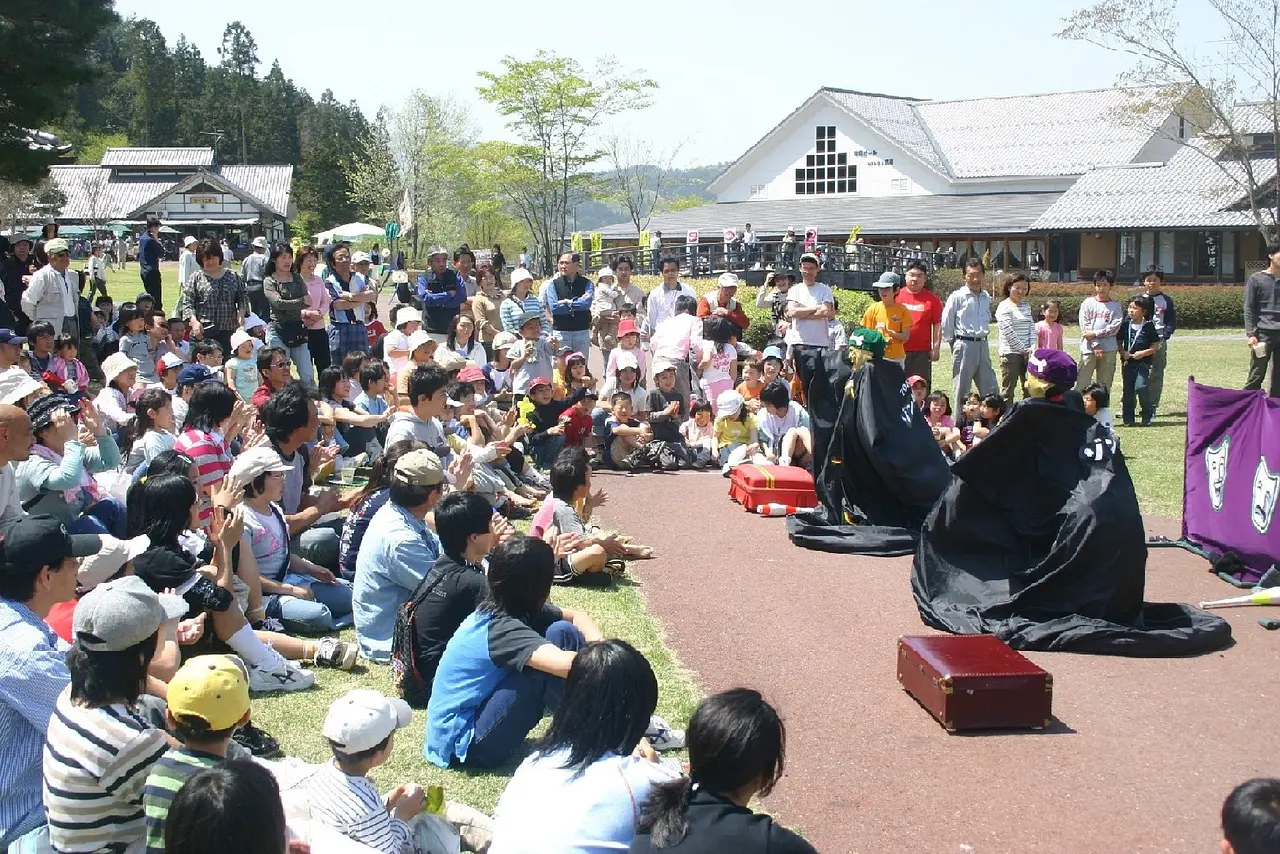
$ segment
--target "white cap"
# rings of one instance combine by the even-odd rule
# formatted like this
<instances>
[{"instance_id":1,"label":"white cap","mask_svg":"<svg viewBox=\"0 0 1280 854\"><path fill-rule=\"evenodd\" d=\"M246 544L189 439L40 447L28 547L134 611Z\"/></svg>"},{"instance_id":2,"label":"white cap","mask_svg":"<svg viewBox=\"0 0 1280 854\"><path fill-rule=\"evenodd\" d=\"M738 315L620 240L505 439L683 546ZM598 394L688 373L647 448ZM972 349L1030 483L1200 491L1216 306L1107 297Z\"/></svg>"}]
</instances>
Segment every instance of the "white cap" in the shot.
<instances>
[{"instance_id":1,"label":"white cap","mask_svg":"<svg viewBox=\"0 0 1280 854\"><path fill-rule=\"evenodd\" d=\"M656 376L668 370L675 370L678 364L673 360L661 357L655 357L653 364L653 374Z\"/></svg>"},{"instance_id":2,"label":"white cap","mask_svg":"<svg viewBox=\"0 0 1280 854\"><path fill-rule=\"evenodd\" d=\"M158 368L161 373L174 368L179 368L187 364L180 354L173 352L166 352L160 359L158 363Z\"/></svg>"},{"instance_id":3,"label":"white cap","mask_svg":"<svg viewBox=\"0 0 1280 854\"><path fill-rule=\"evenodd\" d=\"M0 403L12 405L17 405L23 398L48 387L42 382L37 380L29 373L14 365L0 373Z\"/></svg>"},{"instance_id":4,"label":"white cap","mask_svg":"<svg viewBox=\"0 0 1280 854\"><path fill-rule=\"evenodd\" d=\"M230 344L232 353L227 355L232 355L245 343L249 343L253 341L253 337L246 331L241 329L235 331L230 338Z\"/></svg>"},{"instance_id":5,"label":"white cap","mask_svg":"<svg viewBox=\"0 0 1280 854\"><path fill-rule=\"evenodd\" d=\"M621 372L621 370L629 368L639 371L639 362L636 356L631 352L624 350L620 350L616 353L615 362L615 372Z\"/></svg>"},{"instance_id":6,"label":"white cap","mask_svg":"<svg viewBox=\"0 0 1280 854\"><path fill-rule=\"evenodd\" d=\"M739 278L735 273L727 272L720 275L718 279L718 287L723 288L737 288L740 284Z\"/></svg>"},{"instance_id":7,"label":"white cap","mask_svg":"<svg viewBox=\"0 0 1280 854\"><path fill-rule=\"evenodd\" d=\"M526 268L517 268L512 272L511 279L511 286L513 287L518 283L526 281L533 281L534 277Z\"/></svg>"},{"instance_id":8,"label":"white cap","mask_svg":"<svg viewBox=\"0 0 1280 854\"><path fill-rule=\"evenodd\" d=\"M435 359L436 364L444 371L448 371L461 370L466 364L466 360L459 354L451 350L445 349L437 352Z\"/></svg>"},{"instance_id":9,"label":"white cap","mask_svg":"<svg viewBox=\"0 0 1280 854\"><path fill-rule=\"evenodd\" d=\"M252 312L246 316L243 322L243 327L245 330L249 330L260 327L266 327L267 323L261 318Z\"/></svg>"},{"instance_id":10,"label":"white cap","mask_svg":"<svg viewBox=\"0 0 1280 854\"><path fill-rule=\"evenodd\" d=\"M150 538L146 535L141 535L125 541L110 535L101 535L102 547L98 553L80 559L77 572L78 586L85 590L90 590L113 576L128 562L136 558L150 547Z\"/></svg>"},{"instance_id":11,"label":"white cap","mask_svg":"<svg viewBox=\"0 0 1280 854\"><path fill-rule=\"evenodd\" d=\"M420 329L409 335L407 346L407 350L411 354L418 348L428 343L439 343L424 330Z\"/></svg>"},{"instance_id":12,"label":"white cap","mask_svg":"<svg viewBox=\"0 0 1280 854\"><path fill-rule=\"evenodd\" d=\"M115 378L128 369L138 367L125 352L118 352L109 356L102 362L101 367L106 383L110 384Z\"/></svg>"},{"instance_id":13,"label":"white cap","mask_svg":"<svg viewBox=\"0 0 1280 854\"><path fill-rule=\"evenodd\" d=\"M403 699L388 697L373 689L354 689L338 699L331 705L324 721L322 730L323 736L344 753L350 754L372 749L381 743L396 730L406 727L412 722L412 710Z\"/></svg>"},{"instance_id":14,"label":"white cap","mask_svg":"<svg viewBox=\"0 0 1280 854\"><path fill-rule=\"evenodd\" d=\"M395 325L398 327L410 322L422 322L422 316L419 311L411 306L407 306L402 308L397 312Z\"/></svg>"},{"instance_id":15,"label":"white cap","mask_svg":"<svg viewBox=\"0 0 1280 854\"><path fill-rule=\"evenodd\" d=\"M366 262L371 262L371 257L368 253L361 251L357 251L352 254L351 261L352 265Z\"/></svg>"},{"instance_id":16,"label":"white cap","mask_svg":"<svg viewBox=\"0 0 1280 854\"><path fill-rule=\"evenodd\" d=\"M265 237L259 236L253 239L251 243L252 247L262 248L266 248L267 244Z\"/></svg>"},{"instance_id":17,"label":"white cap","mask_svg":"<svg viewBox=\"0 0 1280 854\"><path fill-rule=\"evenodd\" d=\"M291 466L283 461L280 455L270 447L259 446L244 450L236 456L227 474L234 488L241 489L258 477L269 472L287 472L292 470Z\"/></svg>"},{"instance_id":18,"label":"white cap","mask_svg":"<svg viewBox=\"0 0 1280 854\"><path fill-rule=\"evenodd\" d=\"M189 235L184 238L183 242L183 246L187 247L198 242L194 236Z\"/></svg>"},{"instance_id":19,"label":"white cap","mask_svg":"<svg viewBox=\"0 0 1280 854\"><path fill-rule=\"evenodd\" d=\"M597 275L598 280L606 277L611 278L615 278L615 273L611 267L606 266L601 268Z\"/></svg>"},{"instance_id":20,"label":"white cap","mask_svg":"<svg viewBox=\"0 0 1280 854\"><path fill-rule=\"evenodd\" d=\"M732 417L737 415L741 410L744 400L741 394L732 390L726 390L719 395L716 400L716 411L718 417Z\"/></svg>"}]
</instances>

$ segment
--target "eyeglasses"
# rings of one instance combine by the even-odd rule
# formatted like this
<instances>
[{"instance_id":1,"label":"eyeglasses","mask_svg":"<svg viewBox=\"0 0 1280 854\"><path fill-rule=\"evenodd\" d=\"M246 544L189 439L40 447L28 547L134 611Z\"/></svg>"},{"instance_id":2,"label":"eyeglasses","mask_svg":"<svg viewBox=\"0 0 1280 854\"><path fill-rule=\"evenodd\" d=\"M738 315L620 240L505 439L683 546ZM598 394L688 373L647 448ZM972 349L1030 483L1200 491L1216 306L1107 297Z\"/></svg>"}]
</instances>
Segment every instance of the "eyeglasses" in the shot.
<instances>
[{"instance_id":1,"label":"eyeglasses","mask_svg":"<svg viewBox=\"0 0 1280 854\"><path fill-rule=\"evenodd\" d=\"M290 363L287 361L283 362L275 362L270 365L274 369L287 369L290 367Z\"/></svg>"}]
</instances>

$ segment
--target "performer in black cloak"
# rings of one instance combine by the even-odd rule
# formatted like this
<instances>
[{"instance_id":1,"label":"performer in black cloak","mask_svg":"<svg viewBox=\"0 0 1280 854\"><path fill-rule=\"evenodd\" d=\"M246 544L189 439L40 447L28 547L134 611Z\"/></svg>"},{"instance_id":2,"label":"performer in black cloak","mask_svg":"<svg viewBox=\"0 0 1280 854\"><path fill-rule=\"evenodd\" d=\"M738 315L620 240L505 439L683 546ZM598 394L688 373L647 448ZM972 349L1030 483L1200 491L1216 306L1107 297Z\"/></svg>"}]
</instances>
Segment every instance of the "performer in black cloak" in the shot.
<instances>
[{"instance_id":1,"label":"performer in black cloak","mask_svg":"<svg viewBox=\"0 0 1280 854\"><path fill-rule=\"evenodd\" d=\"M815 453L815 486L821 507L816 513L799 515L787 521L793 543L816 550L894 556L914 553L917 534L931 506L949 481L948 466L921 411L914 403L902 366L883 358L886 341L880 331L863 329L850 333L848 356L838 351L797 353L797 360L807 360L811 377L808 398Z\"/></svg>"},{"instance_id":2,"label":"performer in black cloak","mask_svg":"<svg viewBox=\"0 0 1280 854\"><path fill-rule=\"evenodd\" d=\"M1029 389L1038 398L1018 404L991 433L952 466L952 480L926 520L913 566L912 587L921 616L929 626L959 634L993 634L1018 649L1140 656L1186 655L1219 649L1229 644L1232 631L1224 619L1188 605L1143 603L1147 551L1144 528L1134 488L1123 457L1104 427L1071 403L1077 367L1069 355L1060 351L1037 350L1029 361Z\"/></svg>"}]
</instances>

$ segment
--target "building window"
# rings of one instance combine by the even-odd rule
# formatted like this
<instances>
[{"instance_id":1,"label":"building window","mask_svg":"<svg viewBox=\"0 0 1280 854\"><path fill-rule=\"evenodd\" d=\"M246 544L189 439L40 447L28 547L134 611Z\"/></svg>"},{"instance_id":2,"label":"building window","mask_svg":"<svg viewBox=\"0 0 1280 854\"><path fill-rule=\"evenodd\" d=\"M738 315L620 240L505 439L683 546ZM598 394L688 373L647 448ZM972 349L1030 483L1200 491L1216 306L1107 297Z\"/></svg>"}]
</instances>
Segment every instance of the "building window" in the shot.
<instances>
[{"instance_id":1,"label":"building window","mask_svg":"<svg viewBox=\"0 0 1280 854\"><path fill-rule=\"evenodd\" d=\"M856 166L848 166L848 152L837 152L835 126L815 126L815 153L806 155L804 168L795 168L795 186L797 195L856 193Z\"/></svg>"},{"instance_id":2,"label":"building window","mask_svg":"<svg viewBox=\"0 0 1280 854\"><path fill-rule=\"evenodd\" d=\"M1192 232L1174 232L1174 262L1173 271L1176 276L1183 277L1191 277L1195 268L1195 254L1197 233Z\"/></svg>"},{"instance_id":3,"label":"building window","mask_svg":"<svg viewBox=\"0 0 1280 854\"><path fill-rule=\"evenodd\" d=\"M1116 275L1125 279L1136 277L1138 272L1139 236L1137 232L1123 232L1118 235Z\"/></svg>"}]
</instances>

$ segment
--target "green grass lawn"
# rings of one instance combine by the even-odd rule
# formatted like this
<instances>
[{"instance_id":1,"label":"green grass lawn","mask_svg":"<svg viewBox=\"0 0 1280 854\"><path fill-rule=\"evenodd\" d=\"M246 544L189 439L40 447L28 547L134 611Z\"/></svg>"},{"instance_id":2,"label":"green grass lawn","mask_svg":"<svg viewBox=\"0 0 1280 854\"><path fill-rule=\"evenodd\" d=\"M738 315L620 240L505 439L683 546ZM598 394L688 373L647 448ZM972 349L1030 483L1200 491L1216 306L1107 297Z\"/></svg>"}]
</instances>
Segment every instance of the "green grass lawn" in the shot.
<instances>
[{"instance_id":1,"label":"green grass lawn","mask_svg":"<svg viewBox=\"0 0 1280 854\"><path fill-rule=\"evenodd\" d=\"M1121 447L1127 457L1144 513L1177 517L1181 510L1186 414L1186 377L1193 374L1203 383L1236 388L1242 383L1247 361L1238 329L1188 331L1174 338L1161 409L1152 428L1120 428ZM693 677L664 644L661 625L646 610L642 589L627 580L612 590L556 589L553 599L563 606L582 609L592 615L606 635L626 639L648 656L661 686L658 713L683 729L700 695ZM278 738L288 754L319 762L329 755L319 727L330 703L352 687L370 687L393 694L389 667L368 665L349 673L318 669L315 688L306 692L257 698L252 709L255 722ZM443 771L426 762L421 753L426 712L415 712L414 725L399 734L391 761L372 774L383 790L407 781L444 785L446 796L491 812L514 766L489 773ZM142 291L136 263L123 271L110 272L108 287L118 303L133 298ZM166 264L163 270L164 305L174 306L178 291L176 264ZM951 356L945 347L934 374L938 388L949 389ZM1119 421L1121 381L1118 369L1113 386L1114 411ZM713 287L714 280L698 280L699 292ZM348 630L342 637L354 642L354 633ZM1231 340L1213 340L1220 335L1231 335ZM1074 331L1068 328L1067 341L1074 340ZM744 290L744 299L754 295Z\"/></svg>"}]
</instances>

